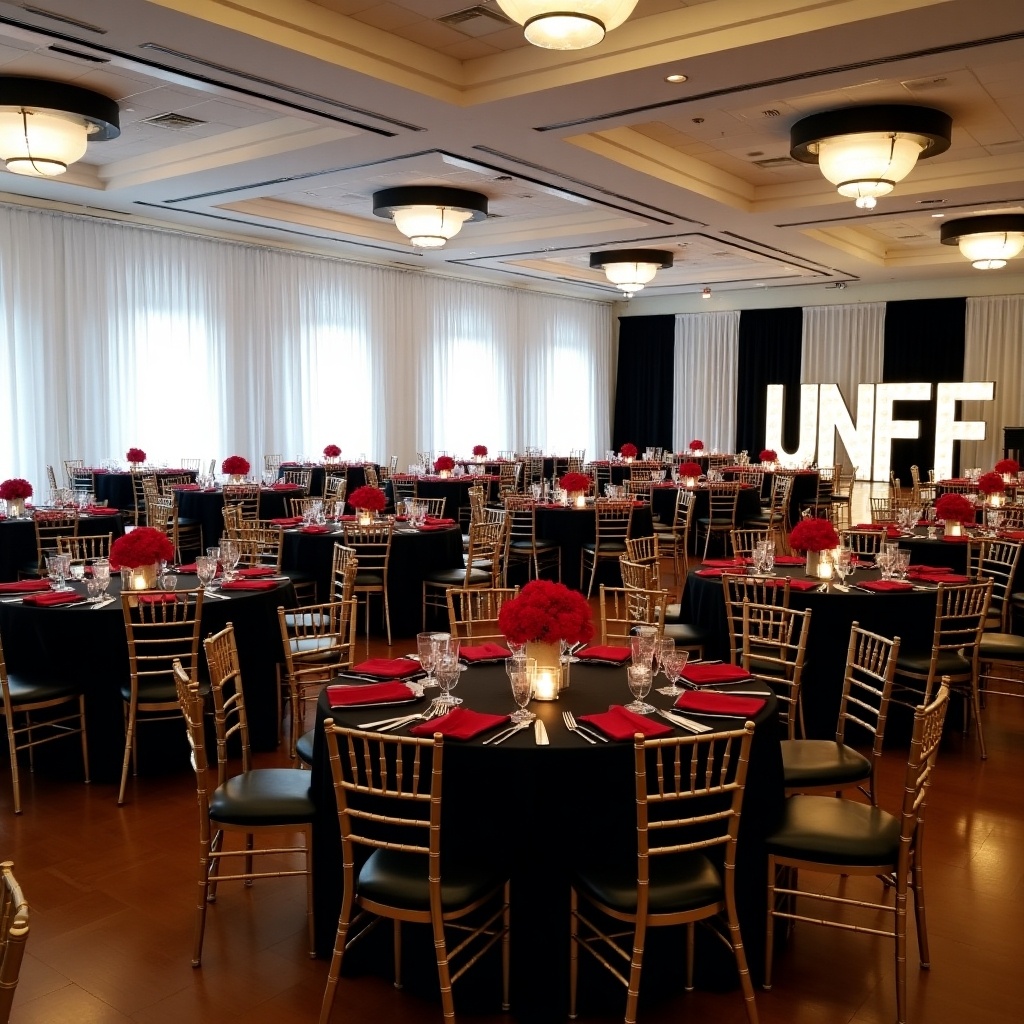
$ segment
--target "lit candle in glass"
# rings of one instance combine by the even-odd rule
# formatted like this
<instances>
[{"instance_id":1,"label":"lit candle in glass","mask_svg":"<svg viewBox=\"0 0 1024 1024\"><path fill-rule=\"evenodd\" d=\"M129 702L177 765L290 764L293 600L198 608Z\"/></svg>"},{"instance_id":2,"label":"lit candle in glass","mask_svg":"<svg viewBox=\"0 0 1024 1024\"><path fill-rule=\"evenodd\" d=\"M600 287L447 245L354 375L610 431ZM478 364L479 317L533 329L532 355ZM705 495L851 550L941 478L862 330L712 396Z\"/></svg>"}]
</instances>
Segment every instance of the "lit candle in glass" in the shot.
<instances>
[{"instance_id":1,"label":"lit candle in glass","mask_svg":"<svg viewBox=\"0 0 1024 1024\"><path fill-rule=\"evenodd\" d=\"M538 667L534 672L533 699L544 701L558 700L558 673L547 667Z\"/></svg>"}]
</instances>

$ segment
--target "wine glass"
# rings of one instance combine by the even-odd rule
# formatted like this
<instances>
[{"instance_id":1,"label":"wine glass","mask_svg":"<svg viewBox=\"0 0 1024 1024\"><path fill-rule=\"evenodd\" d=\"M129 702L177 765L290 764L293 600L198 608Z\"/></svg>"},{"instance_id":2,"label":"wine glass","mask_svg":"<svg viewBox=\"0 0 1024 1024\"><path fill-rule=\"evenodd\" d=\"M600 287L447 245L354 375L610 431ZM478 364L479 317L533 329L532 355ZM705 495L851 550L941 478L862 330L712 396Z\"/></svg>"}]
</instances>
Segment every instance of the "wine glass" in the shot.
<instances>
[{"instance_id":1,"label":"wine glass","mask_svg":"<svg viewBox=\"0 0 1024 1024\"><path fill-rule=\"evenodd\" d=\"M200 588L204 590L212 583L217 571L218 560L210 556L197 556L196 561L196 574L199 580Z\"/></svg>"},{"instance_id":2,"label":"wine glass","mask_svg":"<svg viewBox=\"0 0 1024 1024\"><path fill-rule=\"evenodd\" d=\"M684 692L684 688L678 684L688 660L688 651L680 650L673 647L672 651L663 657L663 665L664 673L670 684L669 686L659 689L658 692L665 695L676 696Z\"/></svg>"},{"instance_id":3,"label":"wine glass","mask_svg":"<svg viewBox=\"0 0 1024 1024\"><path fill-rule=\"evenodd\" d=\"M853 557L853 553L850 548L844 547L840 550L835 562L835 570L840 579L842 584L845 585L846 579L854 572Z\"/></svg>"},{"instance_id":4,"label":"wine glass","mask_svg":"<svg viewBox=\"0 0 1024 1024\"><path fill-rule=\"evenodd\" d=\"M652 683L652 671L649 664L635 664L627 666L627 679L630 691L635 699L630 703L625 705L626 709L638 714L645 715L657 711L654 707L646 703L643 699L650 691Z\"/></svg>"},{"instance_id":5,"label":"wine glass","mask_svg":"<svg viewBox=\"0 0 1024 1024\"><path fill-rule=\"evenodd\" d=\"M441 690L441 696L438 701L439 705L450 709L462 703L462 699L452 696L450 691L457 685L461 669L458 658L457 648L454 652L451 648L439 652L435 666L435 670Z\"/></svg>"},{"instance_id":6,"label":"wine glass","mask_svg":"<svg viewBox=\"0 0 1024 1024\"><path fill-rule=\"evenodd\" d=\"M98 590L101 599L106 593L109 586L110 576L110 564L108 559L97 559L92 566L93 577L99 584Z\"/></svg>"},{"instance_id":7,"label":"wine glass","mask_svg":"<svg viewBox=\"0 0 1024 1024\"><path fill-rule=\"evenodd\" d=\"M532 675L529 664L530 659L513 657L506 660L505 668L510 680L514 700L517 705L517 710L510 716L510 720L515 723L528 722L537 717L525 709L532 695Z\"/></svg>"},{"instance_id":8,"label":"wine glass","mask_svg":"<svg viewBox=\"0 0 1024 1024\"><path fill-rule=\"evenodd\" d=\"M436 634L429 632L422 632L417 635L417 652L421 667L427 674L426 678L421 681L421 685L426 689L438 686L438 682L433 674L438 651L438 644L434 638Z\"/></svg>"},{"instance_id":9,"label":"wine glass","mask_svg":"<svg viewBox=\"0 0 1024 1024\"><path fill-rule=\"evenodd\" d=\"M61 557L57 554L45 555L45 565L51 584L52 591L64 591L63 563Z\"/></svg>"},{"instance_id":10,"label":"wine glass","mask_svg":"<svg viewBox=\"0 0 1024 1024\"><path fill-rule=\"evenodd\" d=\"M652 674L655 679L664 668L665 660L675 649L675 641L670 638L660 638L655 640L653 648L652 665Z\"/></svg>"},{"instance_id":11,"label":"wine glass","mask_svg":"<svg viewBox=\"0 0 1024 1024\"><path fill-rule=\"evenodd\" d=\"M223 540L220 546L220 559L224 569L224 576L225 580L231 579L235 574L235 570L241 558L241 551L239 545L231 540Z\"/></svg>"}]
</instances>

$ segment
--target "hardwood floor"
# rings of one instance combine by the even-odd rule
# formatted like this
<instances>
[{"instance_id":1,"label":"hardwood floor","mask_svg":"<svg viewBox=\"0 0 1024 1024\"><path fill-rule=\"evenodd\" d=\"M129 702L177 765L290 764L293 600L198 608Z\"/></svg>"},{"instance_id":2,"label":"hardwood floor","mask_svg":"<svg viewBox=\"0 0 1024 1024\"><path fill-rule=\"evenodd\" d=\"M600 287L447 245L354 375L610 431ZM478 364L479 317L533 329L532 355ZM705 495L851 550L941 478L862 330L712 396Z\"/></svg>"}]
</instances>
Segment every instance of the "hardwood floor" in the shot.
<instances>
[{"instance_id":1,"label":"hardwood floor","mask_svg":"<svg viewBox=\"0 0 1024 1024\"><path fill-rule=\"evenodd\" d=\"M17 1024L162 1024L243 1020L251 1024L316 1021L327 965L306 956L302 883L294 879L263 881L248 889L226 884L209 912L202 969L190 967L195 890L197 821L194 782L186 761L131 781L126 806L118 809L114 783L83 784L47 768L45 752L36 775L22 774L24 815L12 815L9 778L0 777L0 856L12 859L32 910L31 932L12 1020ZM990 756L981 763L974 740L952 733L944 743L927 814L926 857L931 971L919 970L914 934L908 940L908 994L912 1024L1019 1024L1024 997L1019 951L1024 942L1024 701L992 700L984 714ZM801 926L778 953L773 991L756 990L762 1024L887 1024L895 1019L891 942L865 935ZM333 1021L438 1022L441 1018L429 938L411 935L406 944L407 985L401 992L391 986L389 939L381 929L382 941L353 956L343 977ZM739 1024L747 1019L736 991L683 993L680 969L682 949L653 948L644 973L639 1016L643 1024L709 1020ZM486 1024L511 1019L499 1012L494 965L482 965L483 979L468 978L454 991L461 1018ZM621 1020L626 993L588 964L581 971L581 1021ZM880 790L882 806L897 807L905 752L895 749L886 755ZM259 765L286 764L283 756L263 755ZM848 881L847 892L878 883ZM387 645L375 640L371 654L386 654ZM394 652L411 649L409 641L396 640Z\"/></svg>"}]
</instances>

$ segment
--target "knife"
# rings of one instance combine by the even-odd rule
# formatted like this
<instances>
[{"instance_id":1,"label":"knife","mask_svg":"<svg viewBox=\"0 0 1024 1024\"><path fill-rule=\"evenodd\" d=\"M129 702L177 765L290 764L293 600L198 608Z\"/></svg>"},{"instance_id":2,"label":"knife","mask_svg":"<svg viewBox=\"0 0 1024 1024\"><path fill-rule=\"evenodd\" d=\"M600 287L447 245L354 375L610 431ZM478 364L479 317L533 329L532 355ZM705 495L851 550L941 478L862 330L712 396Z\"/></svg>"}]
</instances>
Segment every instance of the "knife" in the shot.
<instances>
[{"instance_id":1,"label":"knife","mask_svg":"<svg viewBox=\"0 0 1024 1024\"><path fill-rule=\"evenodd\" d=\"M543 720L537 719L534 726L535 734L535 745L549 745L549 740Z\"/></svg>"},{"instance_id":2,"label":"knife","mask_svg":"<svg viewBox=\"0 0 1024 1024\"><path fill-rule=\"evenodd\" d=\"M704 725L679 715L673 714L667 711L659 709L657 713L662 717L679 727L683 728L695 733L704 733L714 731L712 727Z\"/></svg>"}]
</instances>

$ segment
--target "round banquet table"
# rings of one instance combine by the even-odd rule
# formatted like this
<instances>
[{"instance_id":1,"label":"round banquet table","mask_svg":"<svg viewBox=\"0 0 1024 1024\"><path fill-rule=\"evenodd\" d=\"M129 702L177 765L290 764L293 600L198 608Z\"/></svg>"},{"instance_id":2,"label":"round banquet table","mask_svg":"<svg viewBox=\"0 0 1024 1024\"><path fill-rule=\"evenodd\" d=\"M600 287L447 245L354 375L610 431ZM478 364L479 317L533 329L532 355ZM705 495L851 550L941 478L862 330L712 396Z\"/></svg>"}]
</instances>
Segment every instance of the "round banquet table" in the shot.
<instances>
[{"instance_id":1,"label":"round banquet table","mask_svg":"<svg viewBox=\"0 0 1024 1024\"><path fill-rule=\"evenodd\" d=\"M0 628L9 672L29 677L73 674L86 691L90 764L93 780L106 781L119 778L124 746L124 729L120 688L130 680L127 643L120 600L120 576L111 576L109 593L118 599L96 610L86 602L44 608L0 601ZM282 659L277 607L295 605L291 582L282 581L274 589L228 592L223 599L204 600L201 616L201 639L222 629L231 621L234 625L244 688L252 749L267 752L278 746L278 700L276 666ZM185 732L174 723L143 727L144 738L139 747L143 772L153 761L150 736L171 725L168 735L184 750ZM196 588L197 577L182 573L178 589ZM206 678L206 663L201 643L198 655L200 678ZM77 757L76 744L61 744L48 748L58 751L65 747ZM84 584L72 582L73 589L84 594Z\"/></svg>"},{"instance_id":2,"label":"round banquet table","mask_svg":"<svg viewBox=\"0 0 1024 1024\"><path fill-rule=\"evenodd\" d=\"M531 702L529 709L545 722L551 745L536 747L532 727L497 746L483 746L484 735L468 742L450 741L445 744L443 819L445 848L506 849L512 869L511 908L512 1010L520 1019L532 1022L564 1020L567 1010L569 950L569 873L574 850L598 845L636 856L635 782L631 741L590 744L566 730L560 715L564 709L579 715L601 711L629 700L625 667L574 664L569 688L554 702ZM765 686L766 706L757 714L737 850L736 891L744 942L753 976L761 976L765 903L763 837L774 827L784 799L776 701ZM310 793L319 807L314 829L314 898L317 954L329 958L333 945L341 899L342 874L338 818L321 725L326 717L348 727L388 717L388 708L331 710L325 689L318 704ZM515 709L503 665L478 665L465 671L454 693L475 710L506 715ZM704 936L698 939L698 963L735 982L732 957ZM410 962L419 951L432 962L429 931L418 941L409 929L405 947ZM658 939L648 932L651 960L645 960L645 982L656 987ZM739 728L743 719L690 716L716 728ZM665 939L677 964L682 964L682 931ZM670 708L672 698L652 692L647 699L657 707ZM427 705L427 697L406 707L417 711Z\"/></svg>"},{"instance_id":3,"label":"round banquet table","mask_svg":"<svg viewBox=\"0 0 1024 1024\"><path fill-rule=\"evenodd\" d=\"M191 489L185 488L177 489L179 516L197 521L201 524L204 547L217 545L224 532L223 516L224 500L223 490L219 487L209 490ZM271 488L261 488L258 511L260 520L289 516L288 498L301 496L301 488L276 485Z\"/></svg>"},{"instance_id":4,"label":"round banquet table","mask_svg":"<svg viewBox=\"0 0 1024 1024\"><path fill-rule=\"evenodd\" d=\"M900 636L904 647L931 649L936 608L936 590L932 588L895 592L850 591L843 594L831 587L827 592L790 590L790 607L797 610L813 609L807 646L801 699L807 736L811 738L834 738L843 682L850 629L854 620L863 628L887 637ZM703 628L709 634L704 656L729 660L729 632L726 618L723 588L720 577L701 577L697 566L688 576L682 599L681 618ZM881 578L876 570L857 569L846 582L854 584ZM791 569L792 578L806 579L802 568L798 566ZM775 575L786 575L780 566Z\"/></svg>"},{"instance_id":5,"label":"round banquet table","mask_svg":"<svg viewBox=\"0 0 1024 1024\"><path fill-rule=\"evenodd\" d=\"M946 539L941 536L941 527L937 531L939 535L933 538L927 537L927 528L916 528L912 536L903 535L898 540L899 546L910 553L912 565L946 566L956 573L966 574L968 568L967 561L969 545L966 538L959 539Z\"/></svg>"},{"instance_id":6,"label":"round banquet table","mask_svg":"<svg viewBox=\"0 0 1024 1024\"><path fill-rule=\"evenodd\" d=\"M818 470L807 469L805 470L782 470L779 475L791 476L793 480L788 511L790 523L796 523L800 517L801 505L812 503L816 500L819 478ZM762 492L766 499L772 492L773 481L776 473L772 471L765 471ZM726 479L731 479L744 470L757 467L725 466L721 471Z\"/></svg>"},{"instance_id":7,"label":"round banquet table","mask_svg":"<svg viewBox=\"0 0 1024 1024\"><path fill-rule=\"evenodd\" d=\"M669 524L673 522L678 486L671 482L654 485L652 489L652 509L659 522ZM762 510L758 491L750 486L741 486L738 494L736 519L737 527L741 527L745 521L759 515ZM695 506L693 516L693 523L709 514L709 492L707 483L701 483L690 489L695 495ZM697 528L694 524L691 536L691 546L696 544Z\"/></svg>"},{"instance_id":8,"label":"round banquet table","mask_svg":"<svg viewBox=\"0 0 1024 1024\"><path fill-rule=\"evenodd\" d=\"M578 508L571 506L537 504L535 517L537 539L556 543L561 548L561 579L564 584L579 591L585 589L580 573L580 560L583 545L594 541L596 534L596 516L594 507ZM630 528L630 537L650 536L653 532L651 506L635 502ZM603 581L608 585L622 586L617 560L602 560L595 581L595 587ZM524 563L520 563L509 574L509 585L526 583ZM517 570L524 578L515 577Z\"/></svg>"},{"instance_id":9,"label":"round banquet table","mask_svg":"<svg viewBox=\"0 0 1024 1024\"><path fill-rule=\"evenodd\" d=\"M94 491L97 501L107 501L109 507L125 510L134 510L135 502L132 473L102 470L93 470ZM162 469L154 471L157 477L169 475L179 476L186 475L194 481L197 475L196 471L183 469Z\"/></svg>"},{"instance_id":10,"label":"round banquet table","mask_svg":"<svg viewBox=\"0 0 1024 1024\"><path fill-rule=\"evenodd\" d=\"M353 463L341 462L329 464L319 463L300 463L292 461L280 463L278 472L279 478L285 470L302 469L312 470L310 492L310 496L320 496L324 495L326 476L327 472L338 473L344 472L347 480L346 491L349 495L357 488L364 485L366 481L365 469L368 465L379 472L380 467L372 463Z\"/></svg>"},{"instance_id":11,"label":"round banquet table","mask_svg":"<svg viewBox=\"0 0 1024 1024\"><path fill-rule=\"evenodd\" d=\"M37 554L34 523L31 518L0 520L0 582L17 580L19 568L35 563ZM98 535L112 533L115 540L124 533L124 518L119 514L79 515L79 535Z\"/></svg>"},{"instance_id":12,"label":"round banquet table","mask_svg":"<svg viewBox=\"0 0 1024 1024\"><path fill-rule=\"evenodd\" d=\"M415 636L422 627L422 584L426 575L437 570L463 567L462 531L456 526L441 529L419 530L397 520L393 531L387 583L392 636ZM329 601L332 591L332 572L334 545L343 541L342 526L328 523L325 532L306 533L302 528L284 530L283 568L311 574L316 579L318 600ZM379 597L372 597L371 625L380 632L383 615Z\"/></svg>"},{"instance_id":13,"label":"round banquet table","mask_svg":"<svg viewBox=\"0 0 1024 1024\"><path fill-rule=\"evenodd\" d=\"M409 481L414 479L416 486L416 493L419 498L445 498L444 517L462 521L461 511L465 510L465 521L468 521L470 504L468 491L472 486L481 485L485 488L487 500L496 498L499 477L482 474L468 474L461 476L444 478L436 476L413 477L407 476L399 476L400 480ZM394 506L394 492L389 482L385 487L390 501Z\"/></svg>"}]
</instances>

